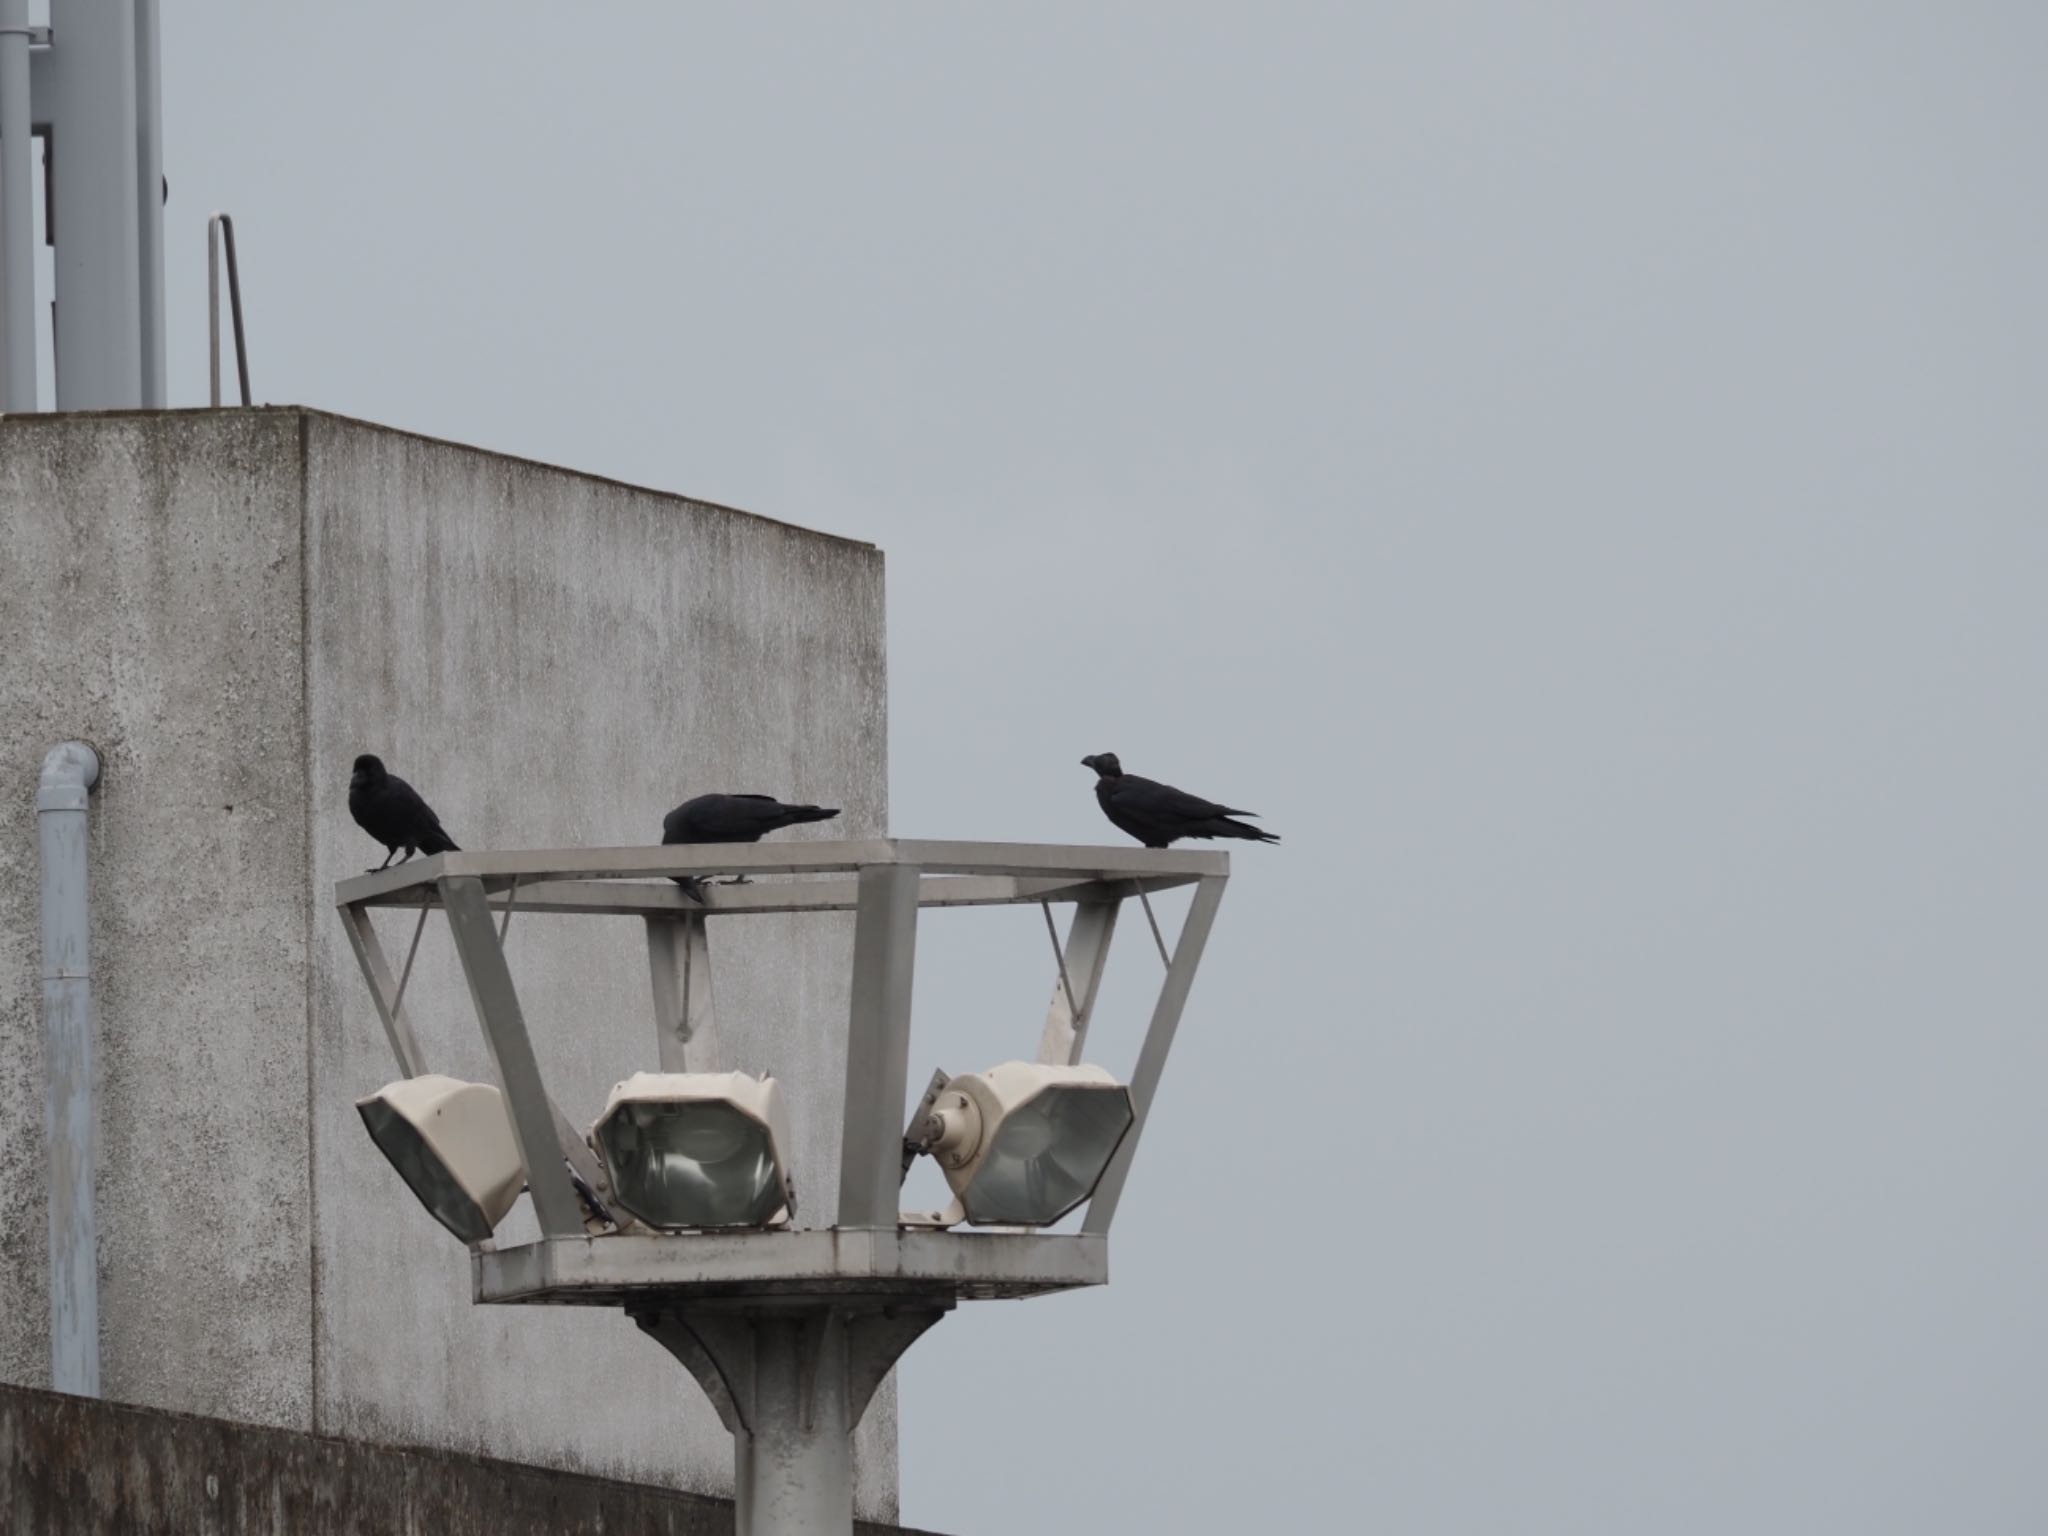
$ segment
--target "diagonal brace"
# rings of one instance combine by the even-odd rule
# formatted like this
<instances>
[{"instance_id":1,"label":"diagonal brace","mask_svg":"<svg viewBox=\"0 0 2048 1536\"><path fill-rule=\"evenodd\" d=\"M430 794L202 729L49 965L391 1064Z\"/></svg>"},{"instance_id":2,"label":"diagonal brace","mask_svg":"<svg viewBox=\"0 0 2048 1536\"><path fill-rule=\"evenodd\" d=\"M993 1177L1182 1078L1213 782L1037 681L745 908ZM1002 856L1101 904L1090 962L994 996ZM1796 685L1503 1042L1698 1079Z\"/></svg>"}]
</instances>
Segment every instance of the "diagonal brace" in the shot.
<instances>
[{"instance_id":1,"label":"diagonal brace","mask_svg":"<svg viewBox=\"0 0 2048 1536\"><path fill-rule=\"evenodd\" d=\"M546 1091L481 880L475 877L443 878L437 882L478 1018L504 1094L514 1136L527 1172L529 1192L543 1233L550 1237L583 1236L585 1231L578 1200L561 1155L556 1110Z\"/></svg>"}]
</instances>

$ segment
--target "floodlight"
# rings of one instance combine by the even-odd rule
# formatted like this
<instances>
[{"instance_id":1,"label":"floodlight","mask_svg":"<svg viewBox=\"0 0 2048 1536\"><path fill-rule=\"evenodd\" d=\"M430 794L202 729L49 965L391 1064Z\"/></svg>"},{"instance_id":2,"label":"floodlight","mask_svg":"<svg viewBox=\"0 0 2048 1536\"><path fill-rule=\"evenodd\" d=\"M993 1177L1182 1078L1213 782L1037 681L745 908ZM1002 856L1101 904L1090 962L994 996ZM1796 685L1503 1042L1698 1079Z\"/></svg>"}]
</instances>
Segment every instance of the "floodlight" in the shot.
<instances>
[{"instance_id":1,"label":"floodlight","mask_svg":"<svg viewBox=\"0 0 2048 1536\"><path fill-rule=\"evenodd\" d=\"M638 1073L615 1086L603 1113L591 1129L591 1140L606 1165L616 1203L649 1226L666 1230L779 1225L787 1222L795 1201L782 1151L791 1141L778 1082L744 1073Z\"/></svg>"},{"instance_id":2,"label":"floodlight","mask_svg":"<svg viewBox=\"0 0 2048 1536\"><path fill-rule=\"evenodd\" d=\"M1036 1226L1053 1224L1091 1195L1135 1118L1128 1089L1101 1067L1050 1065L1013 1061L980 1073L952 1078L939 1094L924 1125L925 1148L938 1161L970 1224Z\"/></svg>"},{"instance_id":3,"label":"floodlight","mask_svg":"<svg viewBox=\"0 0 2048 1536\"><path fill-rule=\"evenodd\" d=\"M395 1081L356 1105L373 1140L435 1219L467 1244L487 1240L518 1198L526 1182L526 1174L499 1089L434 1073Z\"/></svg>"}]
</instances>

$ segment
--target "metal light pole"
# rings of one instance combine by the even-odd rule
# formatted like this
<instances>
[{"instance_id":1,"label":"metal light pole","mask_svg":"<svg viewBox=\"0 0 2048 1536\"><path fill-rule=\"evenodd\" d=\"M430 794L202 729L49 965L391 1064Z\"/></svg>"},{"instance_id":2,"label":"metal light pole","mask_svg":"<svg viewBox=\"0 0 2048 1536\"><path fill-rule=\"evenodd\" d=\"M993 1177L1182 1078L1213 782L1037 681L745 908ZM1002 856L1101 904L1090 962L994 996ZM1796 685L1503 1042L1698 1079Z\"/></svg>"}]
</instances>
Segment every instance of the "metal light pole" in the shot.
<instances>
[{"instance_id":1,"label":"metal light pole","mask_svg":"<svg viewBox=\"0 0 2048 1536\"><path fill-rule=\"evenodd\" d=\"M4 348L5 376L0 408L10 412L33 412L36 408L36 364L32 174L31 43L36 34L29 24L28 0L0 0L0 348Z\"/></svg>"},{"instance_id":2,"label":"metal light pole","mask_svg":"<svg viewBox=\"0 0 2048 1536\"><path fill-rule=\"evenodd\" d=\"M848 842L445 854L339 883L336 903L393 1052L407 1078L428 1071L369 914L377 906L445 913L487 1044L542 1235L508 1249L470 1243L474 1294L478 1303L616 1305L692 1372L733 1437L738 1536L848 1536L852 1528L852 1434L875 1392L907 1347L962 1300L1019 1298L1107 1282L1107 1236L1229 871L1227 854L1120 848L879 840ZM839 1188L827 1226L656 1232L625 1213L602 1163L544 1086L493 914L521 913L636 917L647 930L658 1056L664 1072L705 1073L720 1069L711 997L709 928L749 914L853 911L855 928ZM1128 1127L1107 1141L1078 1232L1011 1226L955 1231L969 1214L959 1199L939 1213L900 1210L900 1190L934 1101L950 1080L940 1072L904 1131L917 914L926 907L1036 905L1044 908L1058 973L1034 1068L1076 1075L1120 905L1184 884L1195 889L1177 944L1158 943L1166 971L1128 1092ZM668 876L819 874L832 878L713 887L693 903ZM1051 920L1054 904L1075 908L1064 947Z\"/></svg>"},{"instance_id":3,"label":"metal light pole","mask_svg":"<svg viewBox=\"0 0 2048 1536\"><path fill-rule=\"evenodd\" d=\"M159 0L53 0L50 28L29 28L26 0L0 0L0 321L4 321L6 409L37 409L30 134L45 131L55 267L56 406L60 410L159 408L166 403L163 291L163 200Z\"/></svg>"}]
</instances>

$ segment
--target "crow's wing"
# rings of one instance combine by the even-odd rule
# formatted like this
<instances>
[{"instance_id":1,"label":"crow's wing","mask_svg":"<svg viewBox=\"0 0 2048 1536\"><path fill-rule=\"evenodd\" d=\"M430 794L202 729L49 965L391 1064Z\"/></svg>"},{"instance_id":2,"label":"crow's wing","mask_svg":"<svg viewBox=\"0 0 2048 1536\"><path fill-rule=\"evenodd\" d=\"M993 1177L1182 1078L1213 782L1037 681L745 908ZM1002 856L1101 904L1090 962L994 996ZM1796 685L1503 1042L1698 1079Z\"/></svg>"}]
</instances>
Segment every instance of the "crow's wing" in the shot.
<instances>
[{"instance_id":1,"label":"crow's wing","mask_svg":"<svg viewBox=\"0 0 2048 1536\"><path fill-rule=\"evenodd\" d=\"M439 832L446 836L437 815L420 794L406 781L391 774L386 781L385 801L392 819L416 833Z\"/></svg>"},{"instance_id":2,"label":"crow's wing","mask_svg":"<svg viewBox=\"0 0 2048 1536\"><path fill-rule=\"evenodd\" d=\"M1112 802L1146 816L1181 822L1204 821L1223 816L1256 814L1211 802L1166 784L1137 776L1126 774L1116 782L1112 792Z\"/></svg>"},{"instance_id":3,"label":"crow's wing","mask_svg":"<svg viewBox=\"0 0 2048 1536\"><path fill-rule=\"evenodd\" d=\"M716 808L718 815L712 824L717 829L738 835L758 837L766 832L775 830L786 824L788 808L772 796L756 794L733 794L727 796Z\"/></svg>"},{"instance_id":4,"label":"crow's wing","mask_svg":"<svg viewBox=\"0 0 2048 1536\"><path fill-rule=\"evenodd\" d=\"M676 808L664 821L665 843L749 841L781 824L777 819L782 807L772 796L749 794L710 794L698 796Z\"/></svg>"},{"instance_id":5,"label":"crow's wing","mask_svg":"<svg viewBox=\"0 0 2048 1536\"><path fill-rule=\"evenodd\" d=\"M706 794L691 798L673 809L664 820L664 843L719 841L724 839L710 834L719 829L716 824L730 797L718 794Z\"/></svg>"}]
</instances>

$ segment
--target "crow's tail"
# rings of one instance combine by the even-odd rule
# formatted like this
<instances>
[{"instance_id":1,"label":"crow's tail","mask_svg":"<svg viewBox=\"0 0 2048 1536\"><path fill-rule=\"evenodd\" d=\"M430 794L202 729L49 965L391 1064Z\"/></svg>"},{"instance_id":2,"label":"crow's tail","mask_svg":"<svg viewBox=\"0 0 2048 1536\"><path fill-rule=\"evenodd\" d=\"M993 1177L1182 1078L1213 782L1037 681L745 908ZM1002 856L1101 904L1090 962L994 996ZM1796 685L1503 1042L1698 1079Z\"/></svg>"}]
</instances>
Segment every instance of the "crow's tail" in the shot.
<instances>
[{"instance_id":1,"label":"crow's tail","mask_svg":"<svg viewBox=\"0 0 2048 1536\"><path fill-rule=\"evenodd\" d=\"M437 828L427 834L417 845L421 854L428 855L462 850L444 831Z\"/></svg>"},{"instance_id":2,"label":"crow's tail","mask_svg":"<svg viewBox=\"0 0 2048 1536\"><path fill-rule=\"evenodd\" d=\"M1219 817L1213 824L1213 836L1244 839L1277 844L1281 840L1278 835L1230 817Z\"/></svg>"},{"instance_id":3,"label":"crow's tail","mask_svg":"<svg viewBox=\"0 0 2048 1536\"><path fill-rule=\"evenodd\" d=\"M841 811L837 808L829 808L812 805L787 805L783 807L785 815L785 824L790 825L828 820L838 817Z\"/></svg>"}]
</instances>

